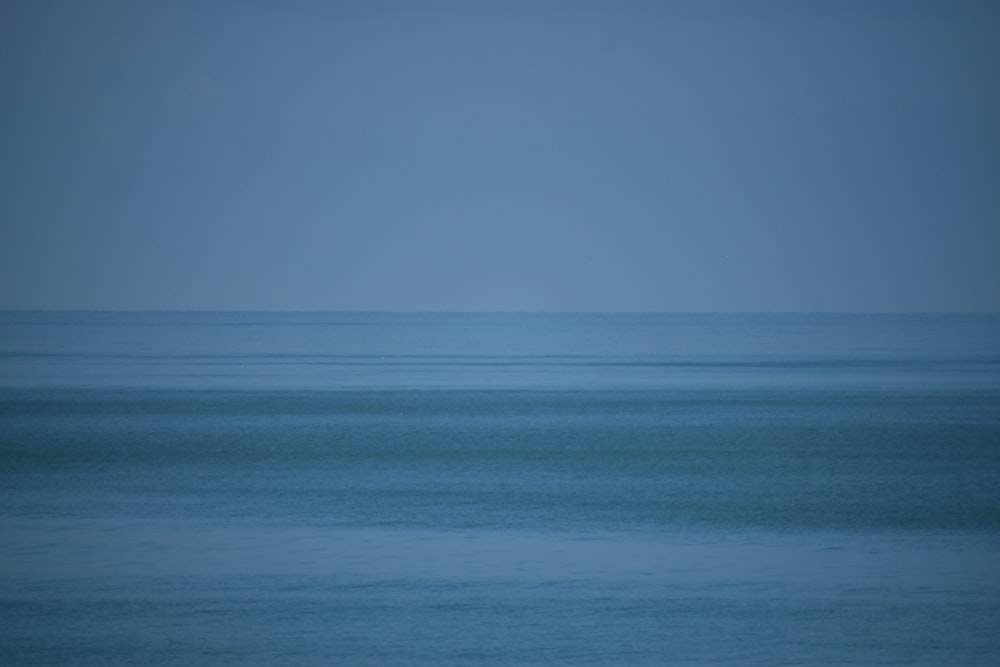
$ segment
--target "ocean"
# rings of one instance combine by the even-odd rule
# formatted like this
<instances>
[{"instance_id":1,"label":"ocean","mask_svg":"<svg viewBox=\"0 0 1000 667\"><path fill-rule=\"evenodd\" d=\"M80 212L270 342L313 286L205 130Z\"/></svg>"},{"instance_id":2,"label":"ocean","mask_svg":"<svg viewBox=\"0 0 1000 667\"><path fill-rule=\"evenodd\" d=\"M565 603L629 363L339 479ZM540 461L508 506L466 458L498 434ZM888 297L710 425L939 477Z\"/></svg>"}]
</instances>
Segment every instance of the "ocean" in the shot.
<instances>
[{"instance_id":1,"label":"ocean","mask_svg":"<svg viewBox=\"0 0 1000 667\"><path fill-rule=\"evenodd\" d=\"M0 312L0 665L995 665L1000 663L1000 315L391 313Z\"/></svg>"}]
</instances>

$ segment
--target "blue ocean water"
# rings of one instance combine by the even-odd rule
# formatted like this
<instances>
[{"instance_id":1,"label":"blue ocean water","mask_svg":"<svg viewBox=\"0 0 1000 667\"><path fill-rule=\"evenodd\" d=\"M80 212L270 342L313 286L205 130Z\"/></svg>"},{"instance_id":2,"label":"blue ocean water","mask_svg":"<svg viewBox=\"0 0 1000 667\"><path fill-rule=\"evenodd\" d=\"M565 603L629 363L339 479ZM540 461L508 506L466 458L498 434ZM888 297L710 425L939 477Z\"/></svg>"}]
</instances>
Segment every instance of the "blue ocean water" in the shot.
<instances>
[{"instance_id":1,"label":"blue ocean water","mask_svg":"<svg viewBox=\"0 0 1000 667\"><path fill-rule=\"evenodd\" d=\"M0 322L0 664L710 665L995 665L1000 654L1000 315L165 313L4 312Z\"/></svg>"}]
</instances>

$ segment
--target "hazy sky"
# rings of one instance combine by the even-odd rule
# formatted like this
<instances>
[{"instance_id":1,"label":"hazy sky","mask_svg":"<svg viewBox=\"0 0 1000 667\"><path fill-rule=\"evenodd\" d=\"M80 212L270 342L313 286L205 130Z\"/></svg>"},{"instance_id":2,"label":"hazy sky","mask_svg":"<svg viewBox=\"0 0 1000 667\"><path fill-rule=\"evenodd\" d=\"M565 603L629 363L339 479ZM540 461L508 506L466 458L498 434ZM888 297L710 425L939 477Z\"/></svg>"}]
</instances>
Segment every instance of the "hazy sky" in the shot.
<instances>
[{"instance_id":1,"label":"hazy sky","mask_svg":"<svg viewBox=\"0 0 1000 667\"><path fill-rule=\"evenodd\" d=\"M947 0L606 2L490 1L76 1L21 0L0 5L0 308L209 309L821 311L1000 310L1000 3Z\"/></svg>"}]
</instances>

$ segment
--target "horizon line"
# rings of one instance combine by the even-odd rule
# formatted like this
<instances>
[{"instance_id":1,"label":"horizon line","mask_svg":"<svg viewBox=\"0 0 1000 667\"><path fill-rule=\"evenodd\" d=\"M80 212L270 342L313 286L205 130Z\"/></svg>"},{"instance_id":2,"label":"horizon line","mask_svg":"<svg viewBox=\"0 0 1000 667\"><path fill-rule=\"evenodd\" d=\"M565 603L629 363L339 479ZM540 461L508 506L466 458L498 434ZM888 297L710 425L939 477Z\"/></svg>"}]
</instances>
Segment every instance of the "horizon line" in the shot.
<instances>
[{"instance_id":1,"label":"horizon line","mask_svg":"<svg viewBox=\"0 0 1000 667\"><path fill-rule=\"evenodd\" d=\"M464 314L473 315L582 315L586 314L601 315L1000 315L1000 310L783 310L660 310L648 309L626 310L543 310L539 309L517 310L451 310L447 309L423 310L306 308L301 309L287 308L72 308L10 308L0 307L0 313L78 313L177 314L218 313L318 314L349 313L360 314L415 315L421 314L452 315Z\"/></svg>"}]
</instances>

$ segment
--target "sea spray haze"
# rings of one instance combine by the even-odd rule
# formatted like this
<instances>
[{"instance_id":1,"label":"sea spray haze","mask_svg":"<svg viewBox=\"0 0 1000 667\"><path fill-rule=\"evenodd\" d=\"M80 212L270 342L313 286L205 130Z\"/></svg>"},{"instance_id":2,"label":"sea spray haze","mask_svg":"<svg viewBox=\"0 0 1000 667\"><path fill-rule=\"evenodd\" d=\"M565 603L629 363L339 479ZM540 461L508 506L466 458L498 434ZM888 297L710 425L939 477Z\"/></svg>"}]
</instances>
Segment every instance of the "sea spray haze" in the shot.
<instances>
[{"instance_id":1,"label":"sea spray haze","mask_svg":"<svg viewBox=\"0 0 1000 667\"><path fill-rule=\"evenodd\" d=\"M683 664L994 665L1000 657L1000 319L994 315L786 315L4 312L0 321L0 662L10 664L664 665Z\"/></svg>"}]
</instances>

